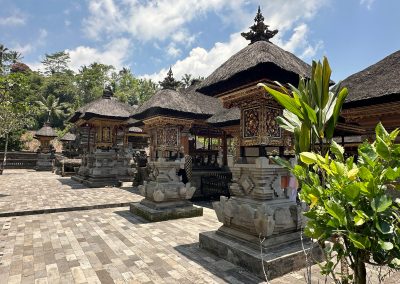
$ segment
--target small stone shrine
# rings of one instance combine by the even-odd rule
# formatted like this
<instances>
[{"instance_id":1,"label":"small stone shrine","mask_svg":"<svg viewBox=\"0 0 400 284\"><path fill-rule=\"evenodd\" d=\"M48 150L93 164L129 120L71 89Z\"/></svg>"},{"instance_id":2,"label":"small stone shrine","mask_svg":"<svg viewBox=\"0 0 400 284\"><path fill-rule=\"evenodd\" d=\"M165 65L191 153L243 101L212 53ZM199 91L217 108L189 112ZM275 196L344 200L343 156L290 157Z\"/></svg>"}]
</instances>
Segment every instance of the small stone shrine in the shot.
<instances>
[{"instance_id":1,"label":"small stone shrine","mask_svg":"<svg viewBox=\"0 0 400 284\"><path fill-rule=\"evenodd\" d=\"M88 186L93 187L116 186L122 181L127 181L132 180L132 170L129 165L133 155L128 150L127 136L128 130L128 120L133 110L131 106L120 102L113 97L113 93L110 87L106 87L102 97L84 106L76 111L69 121L75 124L77 128L77 138L79 142L82 162L77 174L71 178Z\"/></svg>"},{"instance_id":2,"label":"small stone shrine","mask_svg":"<svg viewBox=\"0 0 400 284\"><path fill-rule=\"evenodd\" d=\"M130 211L145 218L150 221L157 221L187 217L201 216L204 213L201 207L194 206L189 200L193 195L196 189L191 183L178 176L178 171L185 169L185 155L187 156L189 149L189 131L195 123L194 116L205 116L190 100L181 93L175 90L176 86L176 82L172 75L172 71L170 70L166 79L160 85L164 88L155 94L135 111L133 118L141 120L144 124L144 130L150 135L150 160L149 165L151 169L149 180L139 186L140 193L145 197L140 203L132 203L130 206Z\"/></svg>"},{"instance_id":3,"label":"small stone shrine","mask_svg":"<svg viewBox=\"0 0 400 284\"><path fill-rule=\"evenodd\" d=\"M214 202L213 205L219 221L223 224L217 231L200 233L200 247L205 249L258 275L264 277L262 264L267 268L268 280L305 266L304 253L301 248L300 231L302 224L301 208L293 201L289 200L290 193L285 182L288 173L286 169L269 161L269 156L275 154L284 155L291 147L291 136L283 131L274 119L283 112L281 108L262 88L257 87L257 83L262 82L276 88L275 81L297 85L300 77L310 75L311 67L292 54L283 50L268 40L278 32L269 30L259 9L250 32L241 34L252 43L229 59L202 82L197 91L221 99L225 108L236 109L232 114L226 113L224 120L220 114L208 119L215 124L224 122L234 124L236 115L240 114L240 128L230 127L236 130L239 155L235 162L229 165L233 176L230 190L231 198L221 197L219 202ZM264 262L260 255L260 238L265 239L261 245L264 251Z\"/></svg>"},{"instance_id":4,"label":"small stone shrine","mask_svg":"<svg viewBox=\"0 0 400 284\"><path fill-rule=\"evenodd\" d=\"M38 150L37 162L36 165L35 170L40 171L52 171L53 169L54 150L52 145L51 145L50 141L54 139L57 135L53 128L51 127L49 122L45 122L43 127L36 132L34 138L40 142L40 146Z\"/></svg>"}]
</instances>

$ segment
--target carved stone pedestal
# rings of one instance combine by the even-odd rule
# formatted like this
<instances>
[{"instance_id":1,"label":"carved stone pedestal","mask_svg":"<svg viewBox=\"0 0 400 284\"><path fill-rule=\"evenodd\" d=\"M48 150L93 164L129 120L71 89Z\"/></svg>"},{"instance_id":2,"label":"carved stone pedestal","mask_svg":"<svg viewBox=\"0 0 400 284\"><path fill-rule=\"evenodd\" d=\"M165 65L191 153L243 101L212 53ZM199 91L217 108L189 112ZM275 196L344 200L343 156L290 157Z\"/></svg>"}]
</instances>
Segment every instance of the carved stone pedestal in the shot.
<instances>
[{"instance_id":1,"label":"carved stone pedestal","mask_svg":"<svg viewBox=\"0 0 400 284\"><path fill-rule=\"evenodd\" d=\"M270 279L306 266L306 261L301 247L300 236L300 229L302 225L302 216L300 207L294 202L289 200L290 193L285 190L281 189L281 177L288 174L285 169L277 165L270 165L267 158L261 157L256 159L256 164L237 164L232 167L233 181L230 187L232 198L221 197L219 202L212 203L218 218L218 220L224 224L215 232L200 233L200 247L205 249L256 274L264 279L260 251L261 245L265 254L264 264L267 269L267 273ZM314 254L317 259L322 256L316 249ZM265 240L260 246L260 238Z\"/></svg>"},{"instance_id":2,"label":"carved stone pedestal","mask_svg":"<svg viewBox=\"0 0 400 284\"><path fill-rule=\"evenodd\" d=\"M37 160L35 170L38 171L51 171L53 170L52 159L52 154L50 153L39 153L37 157Z\"/></svg>"},{"instance_id":3,"label":"carved stone pedestal","mask_svg":"<svg viewBox=\"0 0 400 284\"><path fill-rule=\"evenodd\" d=\"M180 181L176 173L177 169L179 169L181 165L181 161L171 162L167 162L160 158L159 161L150 163L152 170L150 175L151 181L139 186L139 191L145 198L139 203L132 203L130 206L130 211L150 221L160 221L172 219L200 216L203 214L203 208L194 206L189 200L195 191L195 187L191 187L190 183L184 184Z\"/></svg>"}]
</instances>

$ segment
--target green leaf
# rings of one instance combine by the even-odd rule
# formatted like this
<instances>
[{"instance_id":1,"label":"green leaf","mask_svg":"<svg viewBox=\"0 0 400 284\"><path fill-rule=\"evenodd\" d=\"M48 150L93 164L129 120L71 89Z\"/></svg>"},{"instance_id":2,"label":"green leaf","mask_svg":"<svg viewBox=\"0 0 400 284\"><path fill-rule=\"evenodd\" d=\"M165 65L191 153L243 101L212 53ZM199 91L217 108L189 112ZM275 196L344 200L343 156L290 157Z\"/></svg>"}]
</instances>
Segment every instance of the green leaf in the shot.
<instances>
[{"instance_id":1,"label":"green leaf","mask_svg":"<svg viewBox=\"0 0 400 284\"><path fill-rule=\"evenodd\" d=\"M286 109L299 117L299 118L304 119L304 117L296 103L295 100L288 95L285 94L271 88L264 84L260 83L259 82L258 86L261 86L272 96Z\"/></svg>"},{"instance_id":2,"label":"green leaf","mask_svg":"<svg viewBox=\"0 0 400 284\"><path fill-rule=\"evenodd\" d=\"M282 158L278 156L272 156L268 158L272 159L272 160L277 164L290 170L292 170L293 169L291 163L285 159Z\"/></svg>"},{"instance_id":3,"label":"green leaf","mask_svg":"<svg viewBox=\"0 0 400 284\"><path fill-rule=\"evenodd\" d=\"M357 183L353 183L344 188L343 192L348 199L352 201L359 197L360 189Z\"/></svg>"},{"instance_id":4,"label":"green leaf","mask_svg":"<svg viewBox=\"0 0 400 284\"><path fill-rule=\"evenodd\" d=\"M299 144L300 152L305 152L310 150L310 138L311 130L307 125L303 123L300 130L299 140Z\"/></svg>"},{"instance_id":5,"label":"green leaf","mask_svg":"<svg viewBox=\"0 0 400 284\"><path fill-rule=\"evenodd\" d=\"M343 158L344 148L338 144L333 140L332 141L331 146L330 148L331 152L335 155L338 160L339 158L339 161L343 161L344 157Z\"/></svg>"},{"instance_id":6,"label":"green leaf","mask_svg":"<svg viewBox=\"0 0 400 284\"><path fill-rule=\"evenodd\" d=\"M349 172L348 170L347 177L351 180L355 180L359 171L359 169L358 168L355 168L351 169Z\"/></svg>"},{"instance_id":7,"label":"green leaf","mask_svg":"<svg viewBox=\"0 0 400 284\"><path fill-rule=\"evenodd\" d=\"M357 216L354 217L354 222L356 226L360 226L364 224L365 223L365 219L362 217L357 215Z\"/></svg>"},{"instance_id":8,"label":"green leaf","mask_svg":"<svg viewBox=\"0 0 400 284\"><path fill-rule=\"evenodd\" d=\"M371 172L364 166L359 168L359 172L358 174L361 179L365 181L370 180L374 179L373 178L373 176Z\"/></svg>"},{"instance_id":9,"label":"green leaf","mask_svg":"<svg viewBox=\"0 0 400 284\"><path fill-rule=\"evenodd\" d=\"M329 200L324 202L325 208L328 213L333 217L338 220L341 225L343 225L347 223L347 221L345 215L345 209L341 206L333 201Z\"/></svg>"},{"instance_id":10,"label":"green leaf","mask_svg":"<svg viewBox=\"0 0 400 284\"><path fill-rule=\"evenodd\" d=\"M380 121L376 126L375 129L376 136L381 138L382 140L386 140L388 138L389 134L384 127Z\"/></svg>"},{"instance_id":11,"label":"green leaf","mask_svg":"<svg viewBox=\"0 0 400 284\"><path fill-rule=\"evenodd\" d=\"M395 141L400 132L400 128L398 128L394 130L389 134L389 138L391 141Z\"/></svg>"},{"instance_id":12,"label":"green leaf","mask_svg":"<svg viewBox=\"0 0 400 284\"><path fill-rule=\"evenodd\" d=\"M385 221L379 220L375 223L375 227L383 234L392 234L393 232L393 226Z\"/></svg>"},{"instance_id":13,"label":"green leaf","mask_svg":"<svg viewBox=\"0 0 400 284\"><path fill-rule=\"evenodd\" d=\"M311 165L317 163L317 155L315 153L309 152L304 152L300 153L300 160L304 163L308 165Z\"/></svg>"},{"instance_id":14,"label":"green leaf","mask_svg":"<svg viewBox=\"0 0 400 284\"><path fill-rule=\"evenodd\" d=\"M395 170L390 167L388 167L385 171L384 169L383 175L387 177L390 180L395 180L399 178L400 176L400 168Z\"/></svg>"},{"instance_id":15,"label":"green leaf","mask_svg":"<svg viewBox=\"0 0 400 284\"><path fill-rule=\"evenodd\" d=\"M384 250L388 251L393 249L394 247L393 243L389 242L385 242L385 241L380 240L378 241L380 246L383 250Z\"/></svg>"},{"instance_id":16,"label":"green leaf","mask_svg":"<svg viewBox=\"0 0 400 284\"><path fill-rule=\"evenodd\" d=\"M371 245L371 243L368 237L357 233L350 232L349 237L349 239L353 242L354 246L360 249L366 249L370 247Z\"/></svg>"},{"instance_id":17,"label":"green leaf","mask_svg":"<svg viewBox=\"0 0 400 284\"><path fill-rule=\"evenodd\" d=\"M376 196L372 201L371 204L372 209L377 212L382 212L389 208L392 204L392 199L386 195Z\"/></svg>"},{"instance_id":18,"label":"green leaf","mask_svg":"<svg viewBox=\"0 0 400 284\"><path fill-rule=\"evenodd\" d=\"M378 137L376 137L376 151L379 155L385 159L390 159L390 150L388 146L382 138Z\"/></svg>"}]
</instances>

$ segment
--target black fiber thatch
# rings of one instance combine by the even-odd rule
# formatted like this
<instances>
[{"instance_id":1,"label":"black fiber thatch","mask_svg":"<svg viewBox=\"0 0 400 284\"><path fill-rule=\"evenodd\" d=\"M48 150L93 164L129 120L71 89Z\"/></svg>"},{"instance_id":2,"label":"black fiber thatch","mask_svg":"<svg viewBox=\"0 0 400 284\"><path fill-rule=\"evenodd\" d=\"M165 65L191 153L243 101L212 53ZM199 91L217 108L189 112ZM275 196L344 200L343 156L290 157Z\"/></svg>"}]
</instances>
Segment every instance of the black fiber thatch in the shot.
<instances>
[{"instance_id":1,"label":"black fiber thatch","mask_svg":"<svg viewBox=\"0 0 400 284\"><path fill-rule=\"evenodd\" d=\"M59 140L62 141L66 141L64 142L71 141L75 141L76 137L76 135L72 133L68 132Z\"/></svg>"},{"instance_id":2,"label":"black fiber thatch","mask_svg":"<svg viewBox=\"0 0 400 284\"><path fill-rule=\"evenodd\" d=\"M127 104L120 102L114 97L106 97L104 96L92 102L91 102L77 110L74 114L68 121L73 123L81 119L87 120L93 117L109 118L121 120L125 120L129 118L130 114L133 112L134 108Z\"/></svg>"},{"instance_id":3,"label":"black fiber thatch","mask_svg":"<svg viewBox=\"0 0 400 284\"><path fill-rule=\"evenodd\" d=\"M163 89L154 94L151 98L136 109L132 115L133 118L141 120L158 115L163 115L173 117L178 117L206 119L222 109L222 105L217 99L211 98L197 92L192 89L184 91L178 91L166 89Z\"/></svg>"},{"instance_id":4,"label":"black fiber thatch","mask_svg":"<svg viewBox=\"0 0 400 284\"><path fill-rule=\"evenodd\" d=\"M215 126L220 126L239 125L240 123L240 109L236 107L234 107L230 109L224 109L221 111L217 113L208 119L207 122Z\"/></svg>"},{"instance_id":5,"label":"black fiber thatch","mask_svg":"<svg viewBox=\"0 0 400 284\"><path fill-rule=\"evenodd\" d=\"M359 106L369 104L388 102L395 100L400 100L400 50L399 50L365 69L346 78L342 83L342 87L347 87L349 91L349 94L346 100L345 106Z\"/></svg>"},{"instance_id":6,"label":"black fiber thatch","mask_svg":"<svg viewBox=\"0 0 400 284\"><path fill-rule=\"evenodd\" d=\"M299 80L299 76L310 77L311 70L311 66L306 63L294 55L267 41L257 41L243 49L231 57L223 64L218 68L200 84L198 91L211 96L251 83L264 79L297 85Z\"/></svg>"},{"instance_id":7,"label":"black fiber thatch","mask_svg":"<svg viewBox=\"0 0 400 284\"><path fill-rule=\"evenodd\" d=\"M45 123L43 127L37 131L36 130L35 137L57 137L57 135L55 131L49 124L50 123Z\"/></svg>"}]
</instances>

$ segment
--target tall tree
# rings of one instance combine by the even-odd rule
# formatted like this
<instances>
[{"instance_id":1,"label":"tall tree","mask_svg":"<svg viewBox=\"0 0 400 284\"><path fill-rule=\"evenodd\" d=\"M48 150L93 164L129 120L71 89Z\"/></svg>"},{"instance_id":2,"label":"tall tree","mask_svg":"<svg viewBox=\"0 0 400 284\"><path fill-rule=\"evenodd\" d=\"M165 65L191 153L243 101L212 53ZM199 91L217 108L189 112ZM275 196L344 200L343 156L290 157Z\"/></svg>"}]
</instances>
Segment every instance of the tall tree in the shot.
<instances>
[{"instance_id":1,"label":"tall tree","mask_svg":"<svg viewBox=\"0 0 400 284\"><path fill-rule=\"evenodd\" d=\"M40 110L43 114L47 114L47 120L51 122L53 118L61 118L65 115L65 111L66 105L59 102L59 98L57 98L53 95L50 95L45 98L45 97L41 96L40 100L36 101L38 105Z\"/></svg>"},{"instance_id":2,"label":"tall tree","mask_svg":"<svg viewBox=\"0 0 400 284\"><path fill-rule=\"evenodd\" d=\"M8 60L9 49L2 44L0 44L0 75L4 73L5 72L5 68L4 62Z\"/></svg>"},{"instance_id":3,"label":"tall tree","mask_svg":"<svg viewBox=\"0 0 400 284\"><path fill-rule=\"evenodd\" d=\"M78 95L76 99L78 100L77 105L81 106L89 102L102 96L103 90L105 85L110 84L112 80L110 74L114 67L110 65L100 64L102 63L93 63L88 66L82 66L79 72L76 76L76 83L78 90Z\"/></svg>"},{"instance_id":4,"label":"tall tree","mask_svg":"<svg viewBox=\"0 0 400 284\"><path fill-rule=\"evenodd\" d=\"M50 54L45 54L45 59L41 62L45 67L45 73L48 75L57 73L61 73L65 72L69 70L68 65L69 61L70 63L70 58L69 54L64 51L61 51Z\"/></svg>"},{"instance_id":5,"label":"tall tree","mask_svg":"<svg viewBox=\"0 0 400 284\"><path fill-rule=\"evenodd\" d=\"M129 68L124 68L117 73L114 72L112 76L114 83L114 94L120 101L128 103L131 105L134 105L138 103L137 88L138 90L139 81L131 72Z\"/></svg>"},{"instance_id":6,"label":"tall tree","mask_svg":"<svg viewBox=\"0 0 400 284\"><path fill-rule=\"evenodd\" d=\"M16 51L13 51L9 52L9 60L12 62L10 63L16 64L14 63L21 62L19 61L23 58L22 54Z\"/></svg>"},{"instance_id":7,"label":"tall tree","mask_svg":"<svg viewBox=\"0 0 400 284\"><path fill-rule=\"evenodd\" d=\"M139 79L139 82L137 90L137 95L139 103L140 104L146 101L156 92L158 88L157 84L150 79Z\"/></svg>"},{"instance_id":8,"label":"tall tree","mask_svg":"<svg viewBox=\"0 0 400 284\"><path fill-rule=\"evenodd\" d=\"M2 173L7 161L7 153L10 134L15 132L30 124L31 118L32 108L30 108L29 103L25 100L21 99L21 94L27 89L29 89L28 81L24 74L8 74L4 76L0 76L0 138L5 138L5 145L3 162L0 168L0 173Z\"/></svg>"},{"instance_id":9,"label":"tall tree","mask_svg":"<svg viewBox=\"0 0 400 284\"><path fill-rule=\"evenodd\" d=\"M184 88L189 88L187 87L191 86L191 84L193 79L191 74L188 74L186 73L182 76L181 81Z\"/></svg>"}]
</instances>

